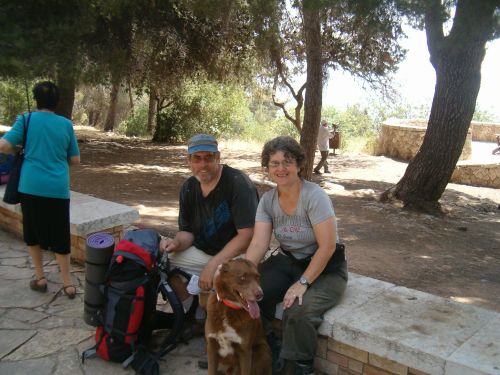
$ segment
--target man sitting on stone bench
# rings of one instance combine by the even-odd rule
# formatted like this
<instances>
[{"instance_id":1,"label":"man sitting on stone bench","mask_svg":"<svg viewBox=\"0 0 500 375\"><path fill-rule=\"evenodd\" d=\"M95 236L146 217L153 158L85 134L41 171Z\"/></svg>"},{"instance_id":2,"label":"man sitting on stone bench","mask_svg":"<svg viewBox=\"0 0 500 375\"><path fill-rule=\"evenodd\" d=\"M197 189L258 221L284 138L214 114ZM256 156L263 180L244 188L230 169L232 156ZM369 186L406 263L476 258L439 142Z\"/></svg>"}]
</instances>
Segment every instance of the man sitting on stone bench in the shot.
<instances>
[{"instance_id":1,"label":"man sitting on stone bench","mask_svg":"<svg viewBox=\"0 0 500 375\"><path fill-rule=\"evenodd\" d=\"M249 178L242 172L220 163L220 154L217 141L212 135L199 134L189 139L187 161L193 176L186 180L181 189L179 205L180 209L178 222L179 230L173 239L163 239L160 245L160 251L168 251L171 264L199 277L198 287L202 290L211 290L214 273L220 264L241 254L246 250L252 237L258 200L258 192ZM170 280L186 311L192 303L193 297L188 294L183 280Z\"/></svg>"}]
</instances>

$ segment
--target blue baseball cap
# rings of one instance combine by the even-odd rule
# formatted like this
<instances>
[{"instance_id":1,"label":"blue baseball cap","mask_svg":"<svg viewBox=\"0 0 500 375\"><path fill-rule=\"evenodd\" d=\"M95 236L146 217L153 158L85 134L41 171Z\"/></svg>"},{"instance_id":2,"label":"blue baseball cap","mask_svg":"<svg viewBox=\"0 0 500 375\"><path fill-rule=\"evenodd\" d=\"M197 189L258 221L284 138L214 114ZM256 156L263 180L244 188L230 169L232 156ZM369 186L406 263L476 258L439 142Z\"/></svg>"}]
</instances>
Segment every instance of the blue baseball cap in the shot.
<instances>
[{"instance_id":1,"label":"blue baseball cap","mask_svg":"<svg viewBox=\"0 0 500 375\"><path fill-rule=\"evenodd\" d=\"M212 135L202 134L197 134L188 140L188 154L190 155L194 153L203 151L207 152L211 152L215 153L219 151L218 148L218 144L216 140Z\"/></svg>"}]
</instances>

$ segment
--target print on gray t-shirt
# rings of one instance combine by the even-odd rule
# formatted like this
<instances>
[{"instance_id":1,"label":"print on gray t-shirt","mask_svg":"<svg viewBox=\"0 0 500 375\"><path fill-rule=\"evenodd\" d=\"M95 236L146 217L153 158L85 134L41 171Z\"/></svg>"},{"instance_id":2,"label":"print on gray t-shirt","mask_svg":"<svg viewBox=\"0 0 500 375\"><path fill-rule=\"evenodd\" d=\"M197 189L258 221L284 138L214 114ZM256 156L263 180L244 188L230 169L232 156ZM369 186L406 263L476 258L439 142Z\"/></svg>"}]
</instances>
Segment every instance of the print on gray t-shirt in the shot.
<instances>
[{"instance_id":1,"label":"print on gray t-shirt","mask_svg":"<svg viewBox=\"0 0 500 375\"><path fill-rule=\"evenodd\" d=\"M317 224L331 217L335 216L333 205L328 195L317 185L308 181L303 181L303 183L295 213L291 215L287 215L280 207L277 190L273 189L267 192L263 195L258 207L256 217L256 221L272 223L275 237L279 242L282 249L292 252L298 259L303 258L314 253L318 247L313 230L313 225ZM336 223L332 229L336 229Z\"/></svg>"}]
</instances>

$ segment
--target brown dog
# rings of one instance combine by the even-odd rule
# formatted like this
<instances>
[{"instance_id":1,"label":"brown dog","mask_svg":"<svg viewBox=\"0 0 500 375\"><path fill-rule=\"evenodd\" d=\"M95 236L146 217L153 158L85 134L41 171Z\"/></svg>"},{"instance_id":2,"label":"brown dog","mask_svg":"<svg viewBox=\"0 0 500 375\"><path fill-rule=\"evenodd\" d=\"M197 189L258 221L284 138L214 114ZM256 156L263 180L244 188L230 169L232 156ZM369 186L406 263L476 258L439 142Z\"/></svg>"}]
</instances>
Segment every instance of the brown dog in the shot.
<instances>
[{"instance_id":1,"label":"brown dog","mask_svg":"<svg viewBox=\"0 0 500 375\"><path fill-rule=\"evenodd\" d=\"M221 265L214 276L214 285L216 293L210 294L207 304L207 318L205 328L205 334L207 343L208 365L208 375L215 375L219 370L228 374L253 375L270 375L272 371L272 362L270 349L265 338L257 302L262 299L263 295L260 285L260 276L256 267L252 262L244 259L234 259Z\"/></svg>"}]
</instances>

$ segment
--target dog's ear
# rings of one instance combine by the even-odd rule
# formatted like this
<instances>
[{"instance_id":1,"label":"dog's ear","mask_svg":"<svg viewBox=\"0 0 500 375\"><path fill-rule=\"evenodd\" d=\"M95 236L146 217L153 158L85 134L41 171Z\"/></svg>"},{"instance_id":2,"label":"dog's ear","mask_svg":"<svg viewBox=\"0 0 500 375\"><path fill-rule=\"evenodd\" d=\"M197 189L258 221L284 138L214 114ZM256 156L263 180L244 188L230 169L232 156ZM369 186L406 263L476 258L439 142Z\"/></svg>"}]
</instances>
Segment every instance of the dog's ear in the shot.
<instances>
[{"instance_id":1,"label":"dog's ear","mask_svg":"<svg viewBox=\"0 0 500 375\"><path fill-rule=\"evenodd\" d=\"M214 286L218 294L222 298L227 298L230 293L230 288L226 284L227 281L223 281L228 277L226 277L229 271L230 273L230 268L228 264L228 261L222 263L218 266L214 275Z\"/></svg>"}]
</instances>

